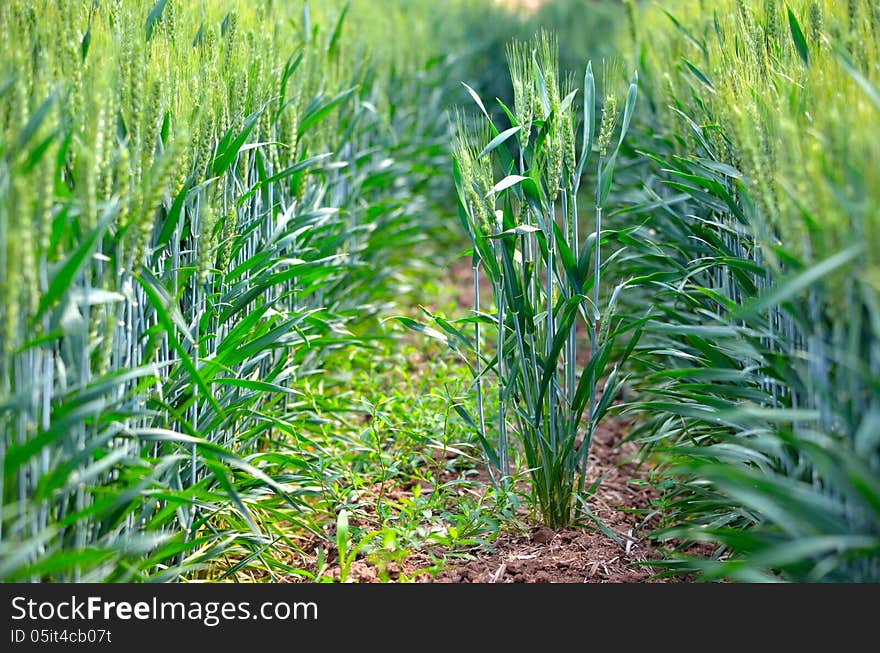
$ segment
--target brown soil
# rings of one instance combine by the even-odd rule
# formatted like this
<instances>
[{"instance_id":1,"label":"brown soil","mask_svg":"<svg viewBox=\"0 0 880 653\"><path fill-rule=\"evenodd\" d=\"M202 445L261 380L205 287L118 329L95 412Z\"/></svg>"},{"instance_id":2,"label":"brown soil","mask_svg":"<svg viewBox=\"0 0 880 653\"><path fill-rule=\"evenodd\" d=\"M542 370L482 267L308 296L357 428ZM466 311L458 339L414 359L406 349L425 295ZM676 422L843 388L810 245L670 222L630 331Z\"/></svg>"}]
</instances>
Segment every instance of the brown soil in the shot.
<instances>
[{"instance_id":1,"label":"brown soil","mask_svg":"<svg viewBox=\"0 0 880 653\"><path fill-rule=\"evenodd\" d=\"M471 311L474 305L473 270L470 258L466 257L457 259L446 268L446 275L452 285L460 291L455 299L457 304L462 311ZM492 302L492 286L486 279L485 275L481 272L479 278L480 292L483 308Z\"/></svg>"},{"instance_id":2,"label":"brown soil","mask_svg":"<svg viewBox=\"0 0 880 653\"><path fill-rule=\"evenodd\" d=\"M609 583L649 582L653 573L650 568L638 564L661 557L636 529L642 519L639 513L650 504L651 493L647 485L635 485L632 481L643 477L646 473L631 461L636 446L631 444L617 445L625 433L626 424L618 421L609 424L597 432L590 455L590 482L605 474L605 478L589 502L592 511L622 542L617 542L594 526L583 528L573 528L555 532L547 528L537 528L527 535L503 535L493 543L494 553L476 553L471 561L463 561L441 572L437 577L437 582L468 582L579 583L586 582Z\"/></svg>"}]
</instances>

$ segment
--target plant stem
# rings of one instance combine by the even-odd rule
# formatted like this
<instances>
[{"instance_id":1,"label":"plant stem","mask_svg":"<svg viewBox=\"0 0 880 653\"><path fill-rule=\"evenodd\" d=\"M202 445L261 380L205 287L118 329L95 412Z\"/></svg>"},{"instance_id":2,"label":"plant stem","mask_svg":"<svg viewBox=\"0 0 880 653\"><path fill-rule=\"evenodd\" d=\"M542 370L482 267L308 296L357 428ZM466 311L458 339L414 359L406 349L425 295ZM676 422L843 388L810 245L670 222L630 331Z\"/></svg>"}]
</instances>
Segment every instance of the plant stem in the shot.
<instances>
[{"instance_id":1,"label":"plant stem","mask_svg":"<svg viewBox=\"0 0 880 653\"><path fill-rule=\"evenodd\" d=\"M481 333L480 322L477 320L474 327L475 331L475 341L476 361L475 370L477 370L476 387L478 418L479 427L481 436L484 442L486 441L486 430L485 425L484 402L482 390L481 365ZM475 255L472 260L473 283L474 299L474 314L477 318L480 308L480 298L479 271L480 259ZM497 488L497 481L492 471L491 463L489 463L488 452L484 451L484 456L486 459L486 466L493 486Z\"/></svg>"},{"instance_id":2,"label":"plant stem","mask_svg":"<svg viewBox=\"0 0 880 653\"><path fill-rule=\"evenodd\" d=\"M566 343L566 355L564 361L565 366L564 375L566 387L566 402L570 408L574 397L575 389L575 368L576 364L575 355L576 322L574 320L569 329L569 334ZM571 250L574 251L572 244L572 222L573 216L569 209L569 199L567 191L563 189L562 194L562 201L566 242ZM569 282L567 287L570 294L574 291L573 285Z\"/></svg>"},{"instance_id":3,"label":"plant stem","mask_svg":"<svg viewBox=\"0 0 880 653\"><path fill-rule=\"evenodd\" d=\"M556 361L550 359L555 332L555 321L553 301L553 289L554 285L553 276L555 265L555 223L554 208L551 204L548 214L548 258L546 270L546 298L547 324L546 353L547 359L545 365L555 367ZM552 449L556 450L556 433L555 420L556 392L555 383L551 380L547 392L549 428L549 439Z\"/></svg>"},{"instance_id":4,"label":"plant stem","mask_svg":"<svg viewBox=\"0 0 880 653\"><path fill-rule=\"evenodd\" d=\"M598 341L598 333L601 323L601 319L599 311L599 288L601 272L601 239L602 217L601 195L602 181L602 166L600 161L598 166L596 192L596 205L594 278L593 295L593 302L596 313L590 335L591 361L596 356ZM596 377L596 365L591 368L589 409L587 426L588 431L581 445L583 452L582 457L580 487L583 488L585 482L588 453L594 430L594 416L596 405L596 396L598 379Z\"/></svg>"},{"instance_id":5,"label":"plant stem","mask_svg":"<svg viewBox=\"0 0 880 653\"><path fill-rule=\"evenodd\" d=\"M504 286L504 277L502 272L500 279L495 285L495 293L498 312L498 341L497 360L499 387L499 460L501 467L502 482L508 475L508 442L506 428L505 389L504 364L504 317L505 309Z\"/></svg>"}]
</instances>

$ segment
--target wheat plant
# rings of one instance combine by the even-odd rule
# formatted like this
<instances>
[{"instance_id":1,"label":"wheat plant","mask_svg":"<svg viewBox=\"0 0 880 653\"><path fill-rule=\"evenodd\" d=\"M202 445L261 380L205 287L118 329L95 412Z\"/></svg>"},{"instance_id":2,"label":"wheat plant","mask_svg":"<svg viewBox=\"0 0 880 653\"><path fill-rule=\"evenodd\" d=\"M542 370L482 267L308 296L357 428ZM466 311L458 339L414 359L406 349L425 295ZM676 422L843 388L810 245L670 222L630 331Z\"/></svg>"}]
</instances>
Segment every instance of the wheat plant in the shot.
<instances>
[{"instance_id":1,"label":"wheat plant","mask_svg":"<svg viewBox=\"0 0 880 653\"><path fill-rule=\"evenodd\" d=\"M594 77L588 64L581 89L576 89L573 78L560 78L556 40L544 33L533 44L515 43L507 50L515 101L512 109L500 104L511 126L499 131L475 89L466 87L480 111L475 122L459 115L454 164L461 222L473 245L475 386L478 402L478 417L463 416L478 430L496 484L507 486L514 473L509 456L513 440L521 448L530 479L533 500L542 520L551 527L564 527L589 508L584 500L587 458L595 428L619 392L622 381L616 363L612 365L612 349L623 334L638 329L636 321L623 326L612 319L619 287L603 302L599 286L603 271L613 259L601 260L602 212L610 193L617 157L632 118L637 92L636 79L630 84L620 113L611 81L599 122ZM581 241L577 199L584 171L595 153L598 178L595 194L595 230ZM494 314L486 313L479 294L481 274L493 291ZM491 396L497 397L497 414L487 415L484 398L489 374L496 380ZM462 331L439 319L439 329L452 338L468 341ZM577 353L588 335L590 353L586 363ZM481 349L481 340L490 333L492 346L488 352ZM624 359L639 337L630 333L628 348L618 360ZM578 107L585 117L579 127ZM604 379L602 395L596 391Z\"/></svg>"}]
</instances>

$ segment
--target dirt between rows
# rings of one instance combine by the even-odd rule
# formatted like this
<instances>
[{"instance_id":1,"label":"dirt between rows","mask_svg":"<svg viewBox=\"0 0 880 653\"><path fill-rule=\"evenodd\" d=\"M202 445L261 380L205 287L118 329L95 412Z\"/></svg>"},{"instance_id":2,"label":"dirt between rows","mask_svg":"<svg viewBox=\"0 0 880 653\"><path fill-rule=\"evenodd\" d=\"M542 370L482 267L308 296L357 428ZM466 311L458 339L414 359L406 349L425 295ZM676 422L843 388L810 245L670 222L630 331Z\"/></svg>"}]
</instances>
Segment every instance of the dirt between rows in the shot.
<instances>
[{"instance_id":1,"label":"dirt between rows","mask_svg":"<svg viewBox=\"0 0 880 653\"><path fill-rule=\"evenodd\" d=\"M556 531L536 525L528 532L502 532L492 540L489 547L477 548L458 557L448 558L438 571L436 562L445 552L435 547L430 550L413 552L405 560L378 565L369 558L359 558L352 563L348 571L347 582L379 582L383 580L428 583L601 583L668 582L668 578L656 579L654 569L642 563L663 557L646 538L646 533L639 529L652 497L650 486L643 482L647 469L632 462L637 448L631 443L619 444L629 426L621 420L608 420L597 430L590 455L589 483L604 475L603 481L589 500L590 509L616 537L616 540L593 525ZM316 539L305 545L306 555L295 562L305 569L314 568L317 547L326 546L327 540ZM413 486L392 486L382 490L386 498L399 500L413 494ZM331 563L324 576L339 579L340 571L331 548L328 553ZM290 578L291 583L302 579Z\"/></svg>"},{"instance_id":2,"label":"dirt between rows","mask_svg":"<svg viewBox=\"0 0 880 653\"><path fill-rule=\"evenodd\" d=\"M602 481L588 501L591 511L615 537L594 525L555 531L535 525L529 532L500 532L487 547L474 549L458 557L448 557L438 572L436 561L444 551L415 551L404 560L383 564L381 571L368 559L355 559L348 571L348 581L361 582L395 581L453 583L601 583L670 582L670 578L656 579L656 568L643 564L664 557L647 539L645 521L655 494L648 480L650 465L637 462L637 444L624 441L632 425L625 420L611 417L604 420L595 433L589 457L587 485L602 477ZM447 269L447 278L461 293L457 300L461 312L473 309L473 294L470 262L460 258ZM380 490L387 496L399 499L412 492L412 488L398 486ZM339 579L339 566L331 564L325 575ZM298 563L308 568L316 559L308 553ZM491 288L480 289L487 297L491 297ZM431 365L432 361L425 359L422 364ZM483 471L480 478L488 482ZM444 482L455 478L438 479ZM319 545L317 541L308 550Z\"/></svg>"}]
</instances>

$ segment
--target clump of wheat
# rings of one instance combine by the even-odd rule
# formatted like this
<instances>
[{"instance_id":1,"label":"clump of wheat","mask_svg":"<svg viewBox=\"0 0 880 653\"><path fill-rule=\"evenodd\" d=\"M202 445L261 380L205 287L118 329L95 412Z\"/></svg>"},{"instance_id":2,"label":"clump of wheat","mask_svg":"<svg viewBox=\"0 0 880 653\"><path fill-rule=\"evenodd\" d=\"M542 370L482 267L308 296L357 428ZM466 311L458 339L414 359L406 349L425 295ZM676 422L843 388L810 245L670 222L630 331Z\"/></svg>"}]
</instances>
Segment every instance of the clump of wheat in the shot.
<instances>
[{"instance_id":1,"label":"clump of wheat","mask_svg":"<svg viewBox=\"0 0 880 653\"><path fill-rule=\"evenodd\" d=\"M613 371L600 401L596 391L615 338L606 328L600 335L599 302L601 219L617 157L635 103L636 85L631 84L626 100L626 119L618 124L613 106L617 100L610 89L599 137L598 173L606 179L596 190L597 230L583 243L579 241L577 195L586 164L593 154L596 108L592 69L588 66L583 89L576 89L572 76L560 77L556 40L544 32L531 44L516 43L507 48L514 95L514 109L507 112L512 126L499 132L475 91L469 90L483 113L476 126L462 114L457 115L458 134L454 155L461 218L474 246L475 315L481 315L479 273L483 272L492 286L495 306L493 370L497 384L492 395L498 397L497 421L484 412L485 363L481 347L482 328L478 320L475 325L477 420L471 420L478 432L496 484L506 487L511 473L509 432L523 453L531 479L534 505L546 524L556 527L567 525L581 513L587 458L592 434L620 387ZM592 354L588 368L578 369L578 325L590 334ZM578 154L576 97L579 90L583 95L584 126L581 147ZM593 255L594 274L592 278L574 263L584 249ZM585 410L586 433L580 446L576 445ZM446 321L438 321L438 327L460 336ZM593 279L593 301L586 297ZM618 140L612 147L612 137L619 132ZM505 175L496 183L498 170ZM491 436L493 422L498 437Z\"/></svg>"}]
</instances>

